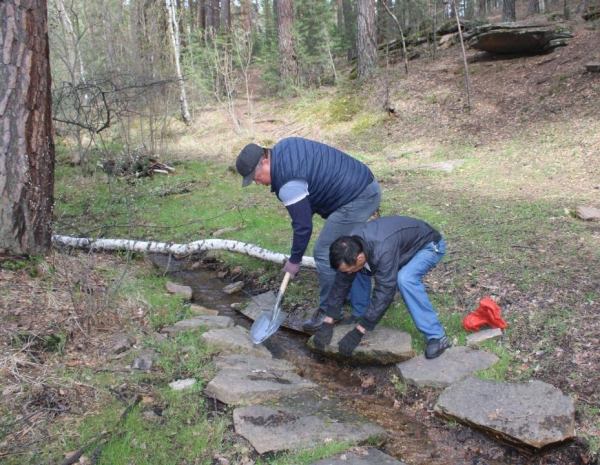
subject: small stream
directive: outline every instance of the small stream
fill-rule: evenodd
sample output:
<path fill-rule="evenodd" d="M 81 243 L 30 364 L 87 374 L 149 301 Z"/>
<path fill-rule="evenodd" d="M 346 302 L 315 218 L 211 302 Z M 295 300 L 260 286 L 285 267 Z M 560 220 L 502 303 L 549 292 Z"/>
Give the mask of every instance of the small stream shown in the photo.
<path fill-rule="evenodd" d="M 457 465 L 461 464 L 488 465 L 537 463 L 532 457 L 516 450 L 493 441 L 482 434 L 467 427 L 432 420 L 432 413 L 427 407 L 414 409 L 406 407 L 400 403 L 395 408 L 393 395 L 382 394 L 376 383 L 387 384 L 389 393 L 389 377 L 395 373 L 393 366 L 364 366 L 356 367 L 323 357 L 310 351 L 306 343 L 308 335 L 283 328 L 263 343 L 276 358 L 285 359 L 300 368 L 304 377 L 335 393 L 340 400 L 365 417 L 387 430 L 388 439 L 382 450 L 386 453 L 409 464 L 430 464 Z M 149 258 L 175 281 L 192 287 L 194 294 L 194 303 L 219 311 L 220 315 L 232 317 L 236 324 L 250 329 L 252 321 L 233 308 L 237 304 L 242 303 L 246 298 L 243 293 L 231 296 L 221 290 L 230 282 L 219 278 L 215 271 L 199 268 L 191 271 L 188 261 L 177 261 L 161 255 L 154 255 Z"/>

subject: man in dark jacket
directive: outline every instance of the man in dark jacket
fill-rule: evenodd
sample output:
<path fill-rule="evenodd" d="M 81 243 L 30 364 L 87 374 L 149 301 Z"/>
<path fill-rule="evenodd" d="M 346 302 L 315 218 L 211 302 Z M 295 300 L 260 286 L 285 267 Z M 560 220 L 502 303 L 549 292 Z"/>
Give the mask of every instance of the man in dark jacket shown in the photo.
<path fill-rule="evenodd" d="M 303 323 L 304 330 L 316 330 L 321 326 L 327 310 L 327 299 L 337 273 L 329 265 L 329 248 L 333 241 L 366 221 L 378 209 L 381 198 L 381 190 L 371 171 L 366 165 L 337 149 L 321 143 L 301 138 L 294 137 L 281 140 L 270 150 L 254 144 L 247 145 L 237 157 L 236 168 L 243 177 L 243 188 L 253 183 L 270 186 L 272 191 L 286 207 L 292 220 L 293 238 L 291 253 L 283 269 L 294 277 L 298 272 L 300 263 L 309 243 L 313 230 L 312 215 L 316 213 L 326 220 L 322 230 L 315 243 L 313 253 L 317 268 L 320 287 L 320 303 L 312 317 Z M 371 285 L 369 277 L 357 279 L 349 295 L 356 318 L 362 316 L 369 302 Z M 342 315 L 338 312 L 338 322 Z"/>
<path fill-rule="evenodd" d="M 429 359 L 440 356 L 450 344 L 421 282 L 423 276 L 438 263 L 445 253 L 445 242 L 441 234 L 424 221 L 409 217 L 391 216 L 377 219 L 366 223 L 348 236 L 339 237 L 330 247 L 330 266 L 338 271 L 328 299 L 327 315 L 322 326 L 315 336 L 314 345 L 323 351 L 325 345 L 331 342 L 334 320 L 339 317 L 340 310 L 352 284 L 356 277 L 364 273 L 374 275 L 375 285 L 371 301 L 359 324 L 342 338 L 338 344 L 341 355 L 350 356 L 367 330 L 373 330 L 381 319 L 392 302 L 398 288 L 416 326 L 424 335 L 427 341 L 425 356 Z"/>

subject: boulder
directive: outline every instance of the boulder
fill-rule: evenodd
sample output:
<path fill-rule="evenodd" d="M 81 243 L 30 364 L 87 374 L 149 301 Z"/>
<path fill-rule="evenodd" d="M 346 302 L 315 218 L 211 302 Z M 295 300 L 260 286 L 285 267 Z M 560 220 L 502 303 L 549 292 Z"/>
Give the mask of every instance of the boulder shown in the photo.
<path fill-rule="evenodd" d="M 474 350 L 463 346 L 447 349 L 443 354 L 436 358 L 427 360 L 423 354 L 410 360 L 397 364 L 398 370 L 406 383 L 419 387 L 445 388 L 473 374 L 478 371 L 486 369 L 492 366 L 499 360 L 497 356 L 483 351 Z"/>
<path fill-rule="evenodd" d="M 349 443 L 355 445 L 381 445 L 386 439 L 385 430 L 363 418 L 351 410 L 347 410 L 335 400 L 322 398 L 313 393 L 304 393 L 298 395 L 280 398 L 276 403 L 237 408 L 233 411 L 233 420 L 236 433 L 247 439 L 259 454 L 275 451 L 294 450 L 312 447 L 333 441 Z"/>
<path fill-rule="evenodd" d="M 222 353 L 229 354 L 240 353 L 261 358 L 272 359 L 272 355 L 263 345 L 254 345 L 250 331 L 240 326 L 233 327 L 224 329 L 213 329 L 202 334 L 203 340 L 221 350 Z"/>
<path fill-rule="evenodd" d="M 458 421 L 482 430 L 495 438 L 514 446 L 530 450 L 536 450 L 548 445 L 568 440 L 575 436 L 574 401 L 552 385 L 539 381 L 532 381 L 528 383 L 513 383 L 497 382 L 474 378 L 469 378 L 447 388 L 440 396 L 434 408 L 438 415 Z"/>
<path fill-rule="evenodd" d="M 532 54 L 543 53 L 557 46 L 566 45 L 568 40 L 574 36 L 563 28 L 553 25 L 545 25 L 514 23 L 499 23 L 499 24 L 480 26 L 464 37 L 469 39 L 468 44 L 475 49 L 497 54 Z"/>
<path fill-rule="evenodd" d="M 294 394 L 318 388 L 316 384 L 293 373 L 288 371 L 279 372 L 256 369 L 252 370 L 225 369 L 218 372 L 214 378 L 208 383 L 205 389 L 206 394 L 216 397 L 220 401 L 228 405 L 251 405 L 288 394 Z"/>
<path fill-rule="evenodd" d="M 474 346 L 479 344 L 487 340 L 494 339 L 502 336 L 502 330 L 498 328 L 492 328 L 494 329 L 489 329 L 478 331 L 474 333 L 470 334 L 466 338 L 466 342 L 467 346 Z"/>
<path fill-rule="evenodd" d="M 230 317 L 222 316 L 201 315 L 189 319 L 178 321 L 173 325 L 168 327 L 164 327 L 161 332 L 169 335 L 174 336 L 183 331 L 193 330 L 201 328 L 216 329 L 228 328 L 234 325 L 233 321 Z"/>
<path fill-rule="evenodd" d="M 230 369 L 235 370 L 254 370 L 276 372 L 293 372 L 297 374 L 301 374 L 299 368 L 287 361 L 280 359 L 267 359 L 249 356 L 241 354 L 232 354 L 228 355 L 220 355 L 215 360 L 215 365 L 218 370 Z"/>
<path fill-rule="evenodd" d="M 373 330 L 366 333 L 358 347 L 355 349 L 350 358 L 352 362 L 381 365 L 395 363 L 409 359 L 413 357 L 414 353 L 412 349 L 412 340 L 410 334 L 399 330 L 386 327 L 377 327 Z M 308 344 L 310 349 L 316 352 L 322 353 L 328 356 L 341 357 L 338 346 L 339 341 L 343 336 L 355 327 L 351 325 L 339 325 L 335 327 L 331 343 L 325 347 L 323 353 L 314 347 L 314 336 L 309 339 Z"/>
<path fill-rule="evenodd" d="M 170 282 L 166 282 L 166 288 L 169 293 L 179 295 L 187 300 L 191 300 L 193 295 L 193 291 L 191 287 L 187 286 L 180 285 Z"/>
<path fill-rule="evenodd" d="M 391 465 L 405 465 L 405 464 L 382 452 L 377 449 L 371 448 L 364 448 L 341 454 L 337 456 L 317 461 L 310 464 L 311 465 Z"/>

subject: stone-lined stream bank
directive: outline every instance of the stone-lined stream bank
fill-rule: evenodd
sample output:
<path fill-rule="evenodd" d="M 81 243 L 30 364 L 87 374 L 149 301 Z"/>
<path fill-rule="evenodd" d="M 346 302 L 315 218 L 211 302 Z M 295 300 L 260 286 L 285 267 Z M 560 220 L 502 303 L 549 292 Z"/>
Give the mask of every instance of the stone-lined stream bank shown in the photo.
<path fill-rule="evenodd" d="M 308 335 L 282 329 L 262 344 L 254 346 L 248 331 L 252 321 L 233 309 L 245 299 L 221 291 L 229 283 L 217 277 L 216 272 L 186 267 L 182 263 L 171 261 L 169 274 L 178 284 L 191 286 L 194 302 L 200 305 L 197 318 L 162 329 L 167 335 L 196 325 L 210 328 L 202 337 L 220 348 L 220 355 L 215 361 L 218 372 L 206 387 L 206 394 L 232 407 L 235 432 L 248 441 L 259 454 L 299 448 L 330 441 L 347 441 L 351 444 L 377 446 L 353 449 L 339 457 L 316 462 L 322 465 L 331 463 L 484 464 L 569 463 L 576 447 L 568 441 L 555 446 L 551 445 L 574 436 L 574 410 L 572 400 L 550 385 L 541 382 L 513 385 L 469 378 L 477 371 L 488 367 L 497 361 L 492 354 L 465 347 L 453 348 L 436 360 L 425 360 L 423 356 L 413 357 L 409 335 L 402 333 L 396 337 L 386 328 L 359 348 L 360 366 L 335 358 L 335 343 L 326 356 L 309 350 Z M 268 308 L 270 294 L 250 299 L 248 307 Z M 394 375 L 408 384 L 404 396 L 398 395 L 391 382 Z M 347 328 L 337 328 L 334 338 L 345 332 Z M 167 265 L 159 256 L 153 260 L 162 266 Z M 444 421 L 441 416 L 470 425 Z M 375 365 L 377 360 L 386 360 L 387 366 Z"/>

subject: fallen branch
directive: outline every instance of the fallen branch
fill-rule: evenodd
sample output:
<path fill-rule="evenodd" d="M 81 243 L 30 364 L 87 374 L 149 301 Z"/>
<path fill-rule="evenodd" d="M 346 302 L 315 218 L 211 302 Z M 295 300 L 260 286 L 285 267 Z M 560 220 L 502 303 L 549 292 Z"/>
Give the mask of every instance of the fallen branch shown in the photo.
<path fill-rule="evenodd" d="M 55 246 L 64 246 L 83 249 L 88 249 L 104 251 L 129 251 L 145 253 L 151 253 L 172 254 L 179 257 L 184 257 L 200 251 L 219 250 L 240 253 L 264 260 L 276 263 L 284 263 L 288 256 L 284 254 L 270 251 L 255 245 L 232 240 L 218 239 L 207 239 L 184 244 L 178 244 L 149 241 L 141 241 L 121 239 L 103 239 L 81 238 L 59 235 L 54 235 L 51 240 Z M 301 264 L 308 268 L 317 268 L 313 257 L 304 257 Z"/>

